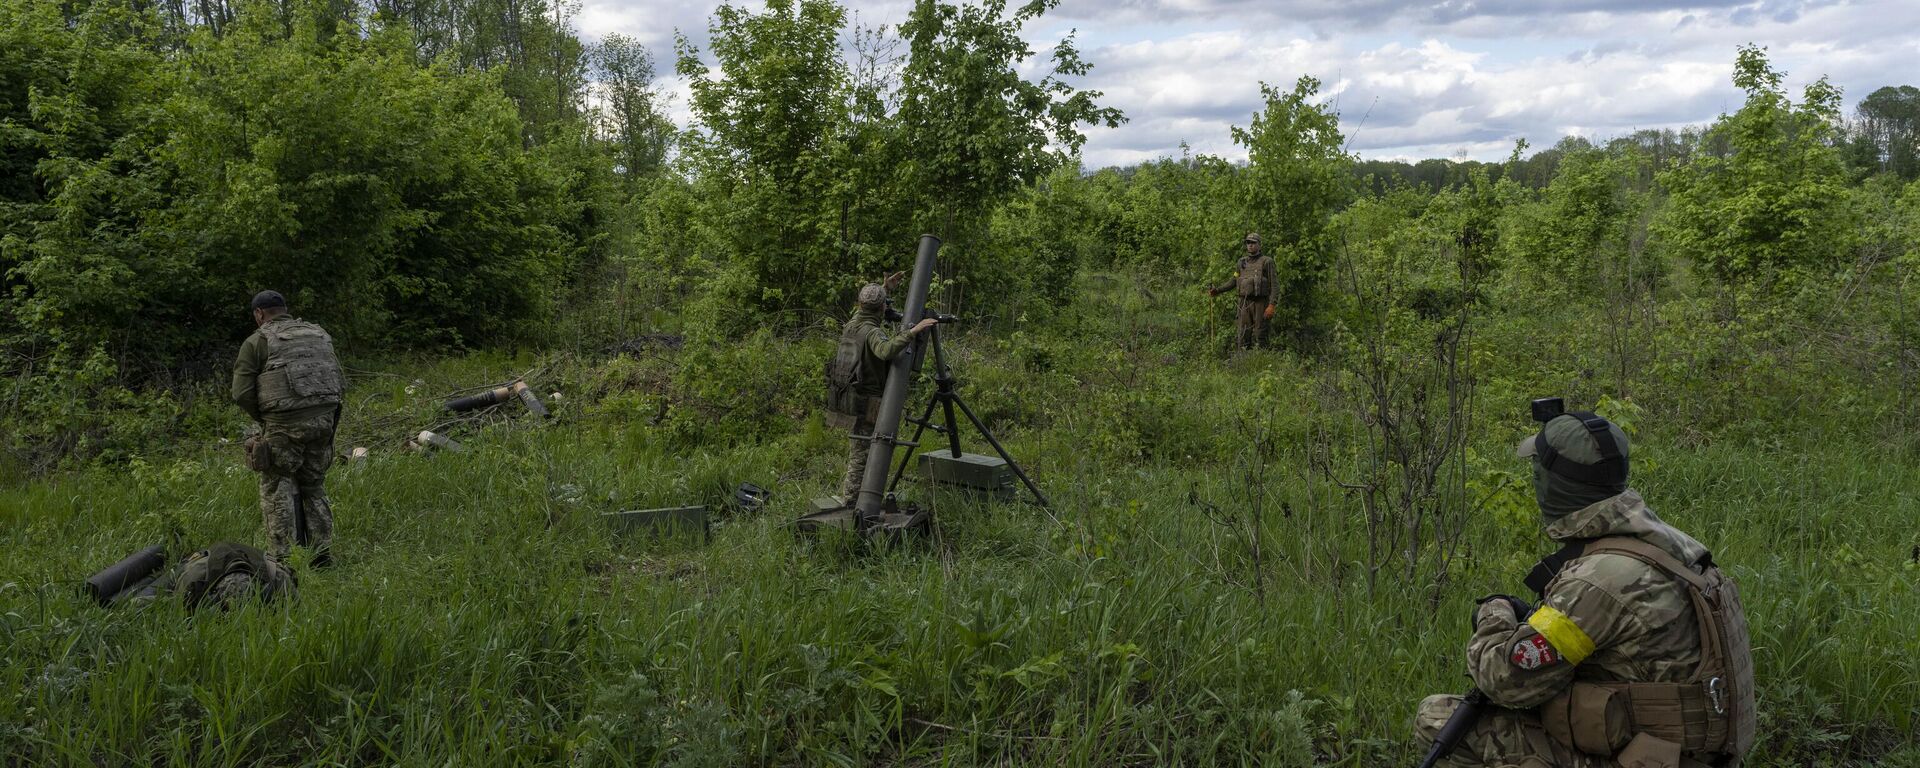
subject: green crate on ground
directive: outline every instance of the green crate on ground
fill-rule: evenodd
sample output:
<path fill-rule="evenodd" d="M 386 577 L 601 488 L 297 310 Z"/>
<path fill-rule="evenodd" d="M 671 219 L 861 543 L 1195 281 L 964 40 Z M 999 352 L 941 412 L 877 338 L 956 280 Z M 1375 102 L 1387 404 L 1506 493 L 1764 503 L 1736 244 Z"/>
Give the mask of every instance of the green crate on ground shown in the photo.
<path fill-rule="evenodd" d="M 956 457 L 946 450 L 920 454 L 920 470 L 923 477 L 934 483 L 992 495 L 998 498 L 1009 499 L 1015 496 L 1015 477 L 1011 464 L 997 456 L 963 453 Z"/>

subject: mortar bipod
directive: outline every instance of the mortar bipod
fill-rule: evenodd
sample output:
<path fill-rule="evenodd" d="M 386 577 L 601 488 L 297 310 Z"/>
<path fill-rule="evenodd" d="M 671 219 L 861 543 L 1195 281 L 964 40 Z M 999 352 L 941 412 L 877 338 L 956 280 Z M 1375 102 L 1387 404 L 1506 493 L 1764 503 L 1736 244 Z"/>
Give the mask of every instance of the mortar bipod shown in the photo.
<path fill-rule="evenodd" d="M 949 457 L 959 461 L 964 455 L 961 449 L 956 409 L 964 415 L 1041 507 L 1050 509 L 1050 504 L 1040 489 L 960 396 L 957 380 L 945 357 L 941 340 L 940 324 L 928 330 L 933 353 L 935 389 L 919 418 L 907 420 L 916 426 L 912 438 L 899 445 L 917 445 L 926 430 L 931 429 L 947 438 Z M 910 452 L 901 458 L 888 485 L 888 494 L 895 492 L 914 454 Z M 936 406 L 942 409 L 944 423 L 936 424 L 931 420 Z M 955 321 L 949 316 L 940 316 L 941 325 Z"/>

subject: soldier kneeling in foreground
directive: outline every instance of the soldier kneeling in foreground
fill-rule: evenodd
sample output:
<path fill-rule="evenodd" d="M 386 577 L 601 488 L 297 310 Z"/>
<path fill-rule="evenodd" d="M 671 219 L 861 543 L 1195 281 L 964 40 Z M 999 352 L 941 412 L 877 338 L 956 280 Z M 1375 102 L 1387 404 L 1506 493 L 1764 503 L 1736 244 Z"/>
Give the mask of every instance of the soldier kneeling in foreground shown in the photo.
<path fill-rule="evenodd" d="M 1565 547 L 1540 563 L 1526 581 L 1539 595 L 1537 610 L 1515 596 L 1495 595 L 1480 600 L 1467 650 L 1469 673 L 1490 707 L 1440 765 L 1473 766 L 1669 768 L 1736 765 L 1752 744 L 1755 730 L 1754 685 L 1746 622 L 1733 582 L 1718 569 L 1706 547 L 1660 519 L 1628 485 L 1628 440 L 1620 428 L 1591 413 L 1562 414 L 1557 399 L 1536 402 L 1536 418 L 1545 421 L 1541 432 L 1520 444 L 1519 455 L 1533 459 L 1534 486 L 1548 536 Z M 1422 701 L 1414 724 L 1420 741 L 1431 744 L 1464 699 L 1440 694 Z"/>

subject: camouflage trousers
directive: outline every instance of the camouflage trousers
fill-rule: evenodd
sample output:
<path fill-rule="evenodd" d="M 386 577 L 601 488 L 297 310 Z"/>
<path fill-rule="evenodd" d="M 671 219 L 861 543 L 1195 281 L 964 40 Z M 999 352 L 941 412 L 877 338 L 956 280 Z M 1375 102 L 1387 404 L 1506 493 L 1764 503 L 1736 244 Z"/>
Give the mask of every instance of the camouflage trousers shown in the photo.
<path fill-rule="evenodd" d="M 1263 347 L 1267 345 L 1271 321 L 1264 315 L 1268 304 L 1268 297 L 1240 297 L 1236 320 L 1236 344 L 1239 349 L 1248 349 L 1256 346 Z"/>
<path fill-rule="evenodd" d="M 1493 708 L 1483 715 L 1476 726 L 1450 755 L 1438 764 L 1458 768 L 1602 768 L 1616 764 L 1610 759 L 1583 754 L 1561 746 L 1550 738 L 1537 717 L 1531 713 Z M 1429 747 L 1462 699 L 1454 695 L 1433 695 L 1422 701 L 1416 713 L 1414 727 L 1416 738 L 1423 747 Z"/>
<path fill-rule="evenodd" d="M 268 554 L 277 560 L 284 560 L 302 532 L 297 530 L 295 508 L 297 504 L 304 520 L 305 544 L 317 553 L 328 553 L 333 535 L 333 520 L 324 485 L 326 475 L 333 462 L 334 414 L 325 415 L 289 424 L 266 424 L 263 436 L 267 453 L 264 467 L 260 468 L 260 502 L 269 544 Z"/>
<path fill-rule="evenodd" d="M 851 504 L 863 483 L 872 444 L 869 438 L 874 431 L 875 423 L 871 417 L 863 416 L 856 419 L 851 431 L 848 465 L 840 487 L 840 496 Z"/>

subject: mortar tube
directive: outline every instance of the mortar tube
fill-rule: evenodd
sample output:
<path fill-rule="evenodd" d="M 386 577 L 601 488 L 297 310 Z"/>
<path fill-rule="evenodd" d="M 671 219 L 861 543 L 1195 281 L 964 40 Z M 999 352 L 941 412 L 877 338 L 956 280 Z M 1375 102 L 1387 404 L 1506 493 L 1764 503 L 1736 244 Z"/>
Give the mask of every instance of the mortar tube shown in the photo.
<path fill-rule="evenodd" d="M 884 506 L 886 484 L 891 470 L 897 436 L 913 375 L 923 348 L 922 339 L 916 338 L 891 363 L 871 441 L 865 474 L 856 501 L 858 525 L 864 526 L 880 517 Z M 942 241 L 935 235 L 923 234 L 921 239 L 903 313 L 901 332 L 917 324 L 924 314 L 936 257 Z"/>

